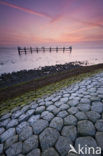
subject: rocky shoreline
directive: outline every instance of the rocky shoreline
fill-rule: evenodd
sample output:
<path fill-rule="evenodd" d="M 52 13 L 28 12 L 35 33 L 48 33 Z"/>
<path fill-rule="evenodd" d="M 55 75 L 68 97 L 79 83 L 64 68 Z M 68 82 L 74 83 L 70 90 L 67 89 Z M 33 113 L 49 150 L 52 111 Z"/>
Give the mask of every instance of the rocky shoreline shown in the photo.
<path fill-rule="evenodd" d="M 59 64 L 59 65 L 52 66 L 48 66 L 42 67 L 39 69 L 28 70 L 24 70 L 16 72 L 9 73 L 7 74 L 5 73 L 0 76 L 0 88 L 7 87 L 20 83 L 28 81 L 39 78 L 52 74 L 68 70 L 70 70 L 78 68 L 83 65 L 84 65 L 84 62 L 70 62 L 72 63 L 67 63 L 63 65 Z"/>

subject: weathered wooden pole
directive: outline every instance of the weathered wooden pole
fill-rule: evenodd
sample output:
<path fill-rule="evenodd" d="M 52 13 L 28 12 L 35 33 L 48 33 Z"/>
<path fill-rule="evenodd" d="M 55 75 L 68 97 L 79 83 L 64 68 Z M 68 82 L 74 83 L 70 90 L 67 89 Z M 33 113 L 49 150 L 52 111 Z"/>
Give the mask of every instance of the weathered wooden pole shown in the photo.
<path fill-rule="evenodd" d="M 36 48 L 37 54 L 38 52 L 38 48 Z"/>
<path fill-rule="evenodd" d="M 51 53 L 51 46 L 49 50 Z"/>
<path fill-rule="evenodd" d="M 63 47 L 63 54 L 65 50 L 65 47 Z"/>
<path fill-rule="evenodd" d="M 18 47 L 18 54 L 21 55 L 20 51 L 21 49 L 22 48 Z"/>
<path fill-rule="evenodd" d="M 32 54 L 32 47 L 30 47 L 30 51 Z"/>
<path fill-rule="evenodd" d="M 44 53 L 45 51 L 45 47 L 42 47 L 43 51 Z"/>
<path fill-rule="evenodd" d="M 56 52 L 58 52 L 58 47 L 56 47 Z"/>
<path fill-rule="evenodd" d="M 26 47 L 24 47 L 24 51 L 26 55 Z"/>

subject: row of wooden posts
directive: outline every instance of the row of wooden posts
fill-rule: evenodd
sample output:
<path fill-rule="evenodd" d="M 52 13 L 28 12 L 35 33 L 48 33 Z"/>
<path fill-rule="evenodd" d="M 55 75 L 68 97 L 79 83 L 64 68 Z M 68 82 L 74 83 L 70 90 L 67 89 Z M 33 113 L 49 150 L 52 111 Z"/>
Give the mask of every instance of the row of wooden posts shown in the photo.
<path fill-rule="evenodd" d="M 25 48 L 18 47 L 17 50 L 18 48 L 18 53 L 20 56 L 23 51 L 26 55 L 27 52 L 31 52 L 31 54 L 34 50 L 35 51 L 38 53 L 39 51 L 43 51 L 43 52 L 47 51 L 52 52 L 50 51 L 54 51 L 58 52 L 59 50 L 65 52 L 66 51 L 70 51 L 71 53 L 72 49 L 72 46 L 71 46 L 67 48 L 66 47 L 60 48 L 59 47 L 53 48 L 52 47 L 48 48 L 43 47 L 39 48 L 31 48 L 33 47 L 28 48 L 24 47 Z"/>

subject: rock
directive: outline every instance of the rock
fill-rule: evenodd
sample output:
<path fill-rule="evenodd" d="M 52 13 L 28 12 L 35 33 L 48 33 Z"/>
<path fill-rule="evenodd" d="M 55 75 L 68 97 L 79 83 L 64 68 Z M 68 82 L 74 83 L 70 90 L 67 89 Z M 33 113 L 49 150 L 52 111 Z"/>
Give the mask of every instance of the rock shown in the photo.
<path fill-rule="evenodd" d="M 77 106 L 79 104 L 79 100 L 75 99 L 71 100 L 67 103 L 72 107 Z"/>
<path fill-rule="evenodd" d="M 2 126 L 0 129 L 0 136 L 5 130 Z"/>
<path fill-rule="evenodd" d="M 74 115 L 79 119 L 77 120 L 86 120 L 87 118 L 86 114 L 83 112 L 79 112 Z"/>
<path fill-rule="evenodd" d="M 6 141 L 8 138 L 14 135 L 15 135 L 15 128 L 11 128 L 7 130 L 0 136 L 1 142 L 2 142 Z"/>
<path fill-rule="evenodd" d="M 40 153 L 40 149 L 35 149 L 33 150 L 29 153 L 25 156 L 41 156 Z"/>
<path fill-rule="evenodd" d="M 90 105 L 88 104 L 79 104 L 78 107 L 79 110 L 82 111 L 86 112 L 90 110 Z"/>
<path fill-rule="evenodd" d="M 49 148 L 50 147 L 54 146 L 59 136 L 59 133 L 56 129 L 52 128 L 47 128 L 40 134 L 39 139 L 40 137 L 40 144 L 43 151 Z"/>
<path fill-rule="evenodd" d="M 36 109 L 38 106 L 38 104 L 34 102 L 32 102 L 31 105 L 31 109 Z"/>
<path fill-rule="evenodd" d="M 51 101 L 47 101 L 45 104 L 47 107 L 53 104 L 53 102 Z"/>
<path fill-rule="evenodd" d="M 45 109 L 45 106 L 39 106 L 41 107 L 37 107 L 35 113 L 38 114 L 42 113 Z"/>
<path fill-rule="evenodd" d="M 53 118 L 53 119 L 50 123 L 50 127 L 57 129 L 59 131 L 60 131 L 63 125 L 63 119 L 59 117 L 57 117 Z"/>
<path fill-rule="evenodd" d="M 78 130 L 78 133 L 83 136 L 94 136 L 95 134 L 95 128 L 92 122 L 91 122 L 87 120 L 81 120 L 83 121 L 79 121 L 77 126 Z"/>
<path fill-rule="evenodd" d="M 101 146 L 102 151 L 103 149 L 103 132 L 97 132 L 95 137 L 96 139 L 97 144 L 100 148 Z"/>
<path fill-rule="evenodd" d="M 37 148 L 38 146 L 38 137 L 35 135 L 30 136 L 27 140 L 24 141 L 23 146 L 23 153 L 25 154 L 31 151 L 32 150 Z"/>
<path fill-rule="evenodd" d="M 61 136 L 60 136 L 55 146 L 60 155 L 63 156 L 67 155 L 69 150 L 70 150 L 70 144 L 72 144 L 72 142 L 69 138 Z"/>
<path fill-rule="evenodd" d="M 103 132 L 103 119 L 99 120 L 98 119 L 95 125 L 96 129 L 99 131 Z"/>
<path fill-rule="evenodd" d="M 38 120 L 32 124 L 33 130 L 35 134 L 38 134 L 42 132 L 48 125 L 48 121 L 46 120 L 40 119 Z"/>
<path fill-rule="evenodd" d="M 66 104 L 62 104 L 60 107 L 60 110 L 64 111 L 62 110 L 67 110 L 69 107 L 70 106 Z"/>
<path fill-rule="evenodd" d="M 98 101 L 99 102 L 92 102 L 92 105 L 91 110 L 94 111 L 98 113 L 102 113 L 103 111 L 103 104 L 102 103 Z"/>
<path fill-rule="evenodd" d="M 68 97 L 63 97 L 65 98 L 62 98 L 61 97 L 60 102 L 64 103 L 63 104 L 68 102 Z"/>
<path fill-rule="evenodd" d="M 51 121 L 51 119 L 55 116 L 53 114 L 48 111 L 44 111 L 41 115 L 41 118 L 45 119 L 43 120 Z"/>
<path fill-rule="evenodd" d="M 76 107 L 70 107 L 72 108 L 68 109 L 68 112 L 72 115 L 76 114 L 78 112 L 78 108 Z"/>
<path fill-rule="evenodd" d="M 77 131 L 75 126 L 64 126 L 62 130 L 62 134 L 61 132 L 62 135 L 67 137 L 71 139 L 72 141 L 76 141 L 75 140 L 77 136 Z"/>
<path fill-rule="evenodd" d="M 30 105 L 27 105 L 23 106 L 24 107 L 20 110 L 24 113 L 28 110 L 30 109 Z"/>
<path fill-rule="evenodd" d="M 96 112 L 92 111 L 88 111 L 90 112 L 86 112 L 86 114 L 89 120 L 95 123 L 97 120 L 98 119 L 100 118 L 100 114 Z"/>
<path fill-rule="evenodd" d="M 16 128 L 17 133 L 19 134 L 22 130 L 24 128 L 30 125 L 29 124 L 28 122 L 23 122 L 19 124 Z"/>
<path fill-rule="evenodd" d="M 90 100 L 87 98 L 82 98 L 80 101 L 80 103 L 85 104 L 90 104 Z"/>
<path fill-rule="evenodd" d="M 40 115 L 32 115 L 29 119 L 28 121 L 30 124 L 31 125 L 39 119 L 40 119 Z"/>
<path fill-rule="evenodd" d="M 57 107 L 53 105 L 51 105 L 47 107 L 47 110 L 51 112 L 53 112 L 53 109 L 54 111 Z"/>
<path fill-rule="evenodd" d="M 0 144 L 0 154 L 4 153 L 3 152 L 3 144 Z"/>
<path fill-rule="evenodd" d="M 54 148 L 49 148 L 43 152 L 42 156 L 59 156 L 59 155 Z"/>
<path fill-rule="evenodd" d="M 29 110 L 25 113 L 29 116 L 33 115 L 35 111 L 34 109 L 31 109 Z"/>
<path fill-rule="evenodd" d="M 17 111 L 16 112 L 12 114 L 12 118 L 15 119 L 22 115 L 23 113 L 23 112 L 19 110 Z"/>
<path fill-rule="evenodd" d="M 56 115 L 59 117 L 63 118 L 67 116 L 68 115 L 67 111 L 61 111 Z"/>
<path fill-rule="evenodd" d="M 64 125 L 76 125 L 77 124 L 77 120 L 76 117 L 72 116 L 74 115 L 70 115 L 64 118 Z"/>
<path fill-rule="evenodd" d="M 22 114 L 19 118 L 19 122 L 27 121 L 29 117 L 29 115 L 27 114 Z"/>
<path fill-rule="evenodd" d="M 9 118 L 5 120 L 4 119 L 1 123 L 0 121 L 0 127 L 6 127 L 10 120 L 10 118 Z"/>
<path fill-rule="evenodd" d="M 60 98 L 60 96 L 58 96 L 54 98 L 53 97 L 52 102 L 55 102 L 59 100 Z"/>
<path fill-rule="evenodd" d="M 26 126 L 26 128 L 25 126 L 19 134 L 19 140 L 23 141 L 29 138 L 33 133 L 32 128 L 30 126 Z"/>
<path fill-rule="evenodd" d="M 7 124 L 7 128 L 15 127 L 18 123 L 18 120 L 17 119 L 14 119 L 10 120 L 11 121 Z"/>
<path fill-rule="evenodd" d="M 10 118 L 11 114 L 12 113 L 8 113 L 4 115 L 0 118 L 0 121 Z"/>
<path fill-rule="evenodd" d="M 6 140 L 4 148 L 6 149 L 10 146 L 14 144 L 14 143 L 18 141 L 18 135 L 14 135 L 10 137 Z"/>
<path fill-rule="evenodd" d="M 94 147 L 94 149 L 96 150 L 97 144 L 96 144 L 96 141 L 94 140 L 95 139 L 89 136 L 86 137 L 80 137 L 76 139 L 76 141 L 75 141 L 75 148 L 78 151 L 78 146 L 80 145 L 81 148 L 87 146 L 87 147 Z M 92 150 L 90 150 L 90 154 L 85 154 L 85 148 L 82 149 L 83 153 L 80 151 L 80 155 L 83 155 L 83 156 L 88 155 L 88 156 L 97 156 L 96 154 L 93 154 L 93 151 Z M 98 156 L 100 156 L 99 154 Z M 84 154 L 83 154 L 84 153 Z"/>
<path fill-rule="evenodd" d="M 22 143 L 20 142 L 16 142 L 18 143 L 13 144 L 11 147 L 6 150 L 6 152 L 7 156 L 15 156 L 21 153 L 22 153 Z"/>
<path fill-rule="evenodd" d="M 58 101 L 54 103 L 56 107 L 60 107 L 63 103 L 59 101 Z"/>

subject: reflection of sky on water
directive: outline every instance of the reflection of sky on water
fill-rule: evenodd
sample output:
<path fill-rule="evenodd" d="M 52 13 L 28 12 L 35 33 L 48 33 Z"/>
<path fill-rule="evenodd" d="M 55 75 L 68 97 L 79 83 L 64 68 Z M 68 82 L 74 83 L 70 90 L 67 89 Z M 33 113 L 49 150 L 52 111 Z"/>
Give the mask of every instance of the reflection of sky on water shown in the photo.
<path fill-rule="evenodd" d="M 77 61 L 88 61 L 90 65 L 91 64 L 95 64 L 102 63 L 103 61 L 103 49 L 73 49 L 72 53 L 71 54 L 68 52 L 67 51 L 63 53 L 64 52 L 60 51 L 57 53 L 54 51 L 50 53 L 51 52 L 44 52 L 40 51 L 39 53 L 34 52 L 31 54 L 32 53 L 23 54 L 20 56 L 18 55 L 17 50 L 3 50 L 5 49 L 1 50 L 0 48 L 0 74 L 5 72 L 9 73 L 8 72 L 18 71 L 26 69 L 32 69 L 41 67 L 45 66 L 49 65 L 47 66 L 58 64 L 62 64 Z"/>

